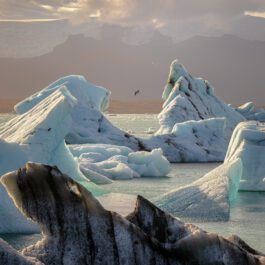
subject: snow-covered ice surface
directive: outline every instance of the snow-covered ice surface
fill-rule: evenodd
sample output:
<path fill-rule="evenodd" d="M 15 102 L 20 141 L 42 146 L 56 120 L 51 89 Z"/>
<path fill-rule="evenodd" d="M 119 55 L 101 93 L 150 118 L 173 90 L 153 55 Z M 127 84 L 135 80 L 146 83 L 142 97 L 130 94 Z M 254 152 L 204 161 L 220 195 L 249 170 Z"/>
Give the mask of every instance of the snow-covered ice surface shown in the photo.
<path fill-rule="evenodd" d="M 153 136 L 148 139 L 145 139 L 144 144 L 148 149 L 161 148 L 164 154 L 170 162 L 214 162 L 223 161 L 227 146 L 227 142 L 224 136 L 225 120 L 222 118 L 214 118 L 198 121 L 189 121 L 175 124 L 170 134 L 165 134 Z"/>
<path fill-rule="evenodd" d="M 115 180 L 120 179 L 131 179 L 137 177 L 165 177 L 170 171 L 170 164 L 164 156 L 161 149 L 155 149 L 150 152 L 142 151 L 135 152 L 131 149 L 127 147 L 110 145 L 98 144 L 94 145 L 90 144 L 85 144 L 81 145 L 72 145 L 68 146 L 73 155 L 77 157 L 80 169 L 90 180 L 98 184 L 107 184 L 111 182 L 109 179 Z M 97 174 L 92 174 L 93 171 Z"/>
<path fill-rule="evenodd" d="M 18 115 L 14 113 L 0 113 L 0 125 L 8 121 Z"/>
<path fill-rule="evenodd" d="M 145 139 L 141 139 L 145 148 L 149 149 L 158 148 L 162 148 L 164 155 L 172 162 L 176 162 L 183 161 L 181 162 L 204 161 L 204 162 L 211 161 L 221 161 L 224 159 L 227 146 L 227 140 L 223 137 L 224 133 L 225 121 L 223 118 L 216 118 L 199 121 L 189 121 L 181 123 L 175 125 L 174 129 L 171 134 L 152 136 L 148 138 L 146 128 L 158 128 L 158 121 L 154 115 L 139 115 L 125 114 L 120 115 L 108 115 L 108 117 L 113 124 L 127 131 L 132 131 L 138 136 L 144 136 Z"/>
<path fill-rule="evenodd" d="M 53 92 L 59 89 L 63 86 L 70 94 L 76 98 L 77 102 L 71 113 L 72 121 L 72 125 L 65 138 L 68 144 L 76 144 L 93 143 L 108 144 L 126 146 L 135 151 L 150 151 L 153 149 L 161 148 L 164 154 L 170 162 L 210 162 L 223 161 L 225 154 L 227 143 L 223 132 L 224 126 L 224 122 L 219 119 L 208 119 L 203 121 L 191 122 L 176 125 L 173 131 L 168 134 L 153 136 L 147 139 L 138 138 L 115 127 L 102 113 L 108 105 L 109 93 L 106 89 L 92 85 L 82 77 L 78 76 L 69 76 L 60 79 L 46 88 L 21 102 L 16 105 L 15 110 L 19 113 L 23 113 L 42 101 Z M 184 140 L 186 131 L 191 131 L 193 135 L 191 141 Z M 201 130 L 205 132 L 202 135 Z"/>
<path fill-rule="evenodd" d="M 155 199 L 155 204 L 159 206 L 162 209 L 177 216 L 189 218 L 201 221 L 225 221 L 229 220 L 230 212 L 230 204 L 236 199 L 239 183 L 242 173 L 241 159 L 238 159 L 221 165 L 198 180 L 187 185 L 170 191 Z"/>
<path fill-rule="evenodd" d="M 257 108 L 253 102 L 248 102 L 236 108 L 236 112 L 237 111 L 242 115 L 248 120 L 256 120 L 261 122 L 265 122 L 265 110 L 262 108 Z"/>
<path fill-rule="evenodd" d="M 44 163 L 58 166 L 62 171 L 72 176 L 73 178 L 86 184 L 91 191 L 100 192 L 100 188 L 88 181 L 79 169 L 76 161 L 65 144 L 64 139 L 72 124 L 71 115 L 72 109 L 77 102 L 66 89 L 62 88 L 53 93 L 27 112 L 21 115 L 17 116 L 0 126 L 0 175 L 16 169 L 23 165 L 28 161 Z M 31 223 L 21 216 L 10 200 L 2 186 L 0 186 L 0 194 L 1 198 L 0 205 L 0 233 L 17 232 L 31 232 L 36 231 L 36 226 Z"/>
<path fill-rule="evenodd" d="M 208 81 L 201 78 L 195 78 L 191 76 L 182 64 L 181 65 L 176 59 L 171 65 L 168 80 L 163 93 L 163 97 L 164 101 L 163 108 L 158 117 L 159 118 L 160 128 L 156 134 L 167 134 L 171 132 L 176 123 L 179 123 L 191 120 L 203 120 L 218 117 L 226 117 L 226 130 L 225 137 L 229 140 L 233 130 L 237 124 L 245 119 L 241 114 L 222 101 L 214 94 L 214 90 Z"/>
<path fill-rule="evenodd" d="M 239 190 L 256 191 L 265 191 L 265 124 L 255 121 L 247 121 L 239 124 L 235 129 L 231 138 L 226 157 L 225 162 L 232 161 L 240 157 L 243 167 L 242 171 L 242 175 Z"/>
<path fill-rule="evenodd" d="M 96 86 L 90 83 L 82 76 L 74 75 L 70 75 L 72 76 L 67 76 L 59 79 L 45 88 L 22 101 L 15 105 L 14 108 L 18 114 L 22 114 L 33 108 L 36 105 L 44 99 L 51 95 L 54 91 L 59 90 L 62 86 L 66 87 L 73 97 L 75 97 L 78 101 L 79 105 L 88 106 L 95 109 L 104 111 L 108 108 L 110 92 L 106 89 L 102 87 Z"/>
<path fill-rule="evenodd" d="M 77 101 L 77 103 L 74 107 L 71 113 L 72 119 L 72 124 L 65 138 L 67 143 L 71 144 L 94 143 L 99 143 L 119 145 L 125 145 L 137 151 L 141 146 L 141 142 L 135 137 L 122 131 L 110 123 L 102 113 L 104 111 L 108 108 L 110 91 L 102 87 L 96 86 L 87 81 L 83 76 L 71 75 L 73 76 L 67 76 L 60 79 L 33 95 L 19 103 L 14 107 L 15 111 L 20 114 L 26 112 L 55 91 L 64 86 L 68 91 Z"/>
<path fill-rule="evenodd" d="M 136 262 L 140 265 L 150 264 L 155 265 L 171 264 L 180 265 L 195 263 L 199 265 L 222 264 L 226 265 L 235 264 L 264 264 L 265 258 L 263 254 L 253 249 L 237 236 L 225 238 L 216 234 L 206 232 L 194 225 L 184 223 L 159 209 L 146 199 L 138 196 L 135 209 L 125 218 L 116 213 L 105 210 L 90 192 L 67 176 L 61 173 L 57 168 L 39 164 L 27 163 L 25 167 L 1 177 L 1 181 L 14 202 L 24 215 L 37 222 L 41 227 L 44 238 L 36 244 L 29 246 L 19 252 L 7 247 L 6 242 L 0 242 L 0 251 L 2 250 L 0 257 L 0 262 L 11 265 L 13 260 L 13 256 L 16 255 L 26 259 L 33 258 L 45 264 L 63 264 L 80 265 L 89 263 L 102 264 L 125 264 L 132 265 Z"/>

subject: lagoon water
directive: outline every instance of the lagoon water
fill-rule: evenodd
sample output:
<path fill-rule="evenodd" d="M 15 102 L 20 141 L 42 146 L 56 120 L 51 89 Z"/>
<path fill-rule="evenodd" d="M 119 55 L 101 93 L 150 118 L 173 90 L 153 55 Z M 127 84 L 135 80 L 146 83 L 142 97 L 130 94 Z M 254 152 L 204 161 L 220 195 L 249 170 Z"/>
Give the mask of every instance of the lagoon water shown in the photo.
<path fill-rule="evenodd" d="M 126 214 L 132 211 L 134 207 L 136 196 L 138 194 L 142 195 L 151 200 L 157 196 L 172 189 L 192 182 L 219 165 L 218 163 L 203 163 L 199 164 L 172 164 L 172 169 L 168 178 L 142 178 L 130 180 L 116 181 L 111 184 L 102 186 L 108 193 L 98 198 L 107 209 L 114 210 L 122 214 Z M 215 222 L 195 223 L 200 227 L 210 232 L 216 232 L 226 236 L 232 234 L 236 234 L 241 237 L 249 244 L 258 250 L 265 252 L 265 192 L 239 192 L 236 202 L 232 205 L 231 212 L 231 217 L 229 222 Z M 152 127 L 155 131 L 159 126 L 155 115 L 145 114 L 117 114 L 119 115 L 107 114 L 108 118 L 117 126 L 129 132 L 141 137 L 146 137 L 150 136 L 145 131 Z M 16 248 L 20 249 L 40 239 L 42 235 L 36 234 L 32 235 L 10 234 L 8 235 L 0 235 L 3 238 Z M 0 115 L 0 122 L 5 121 L 11 116 L 7 115 Z"/>

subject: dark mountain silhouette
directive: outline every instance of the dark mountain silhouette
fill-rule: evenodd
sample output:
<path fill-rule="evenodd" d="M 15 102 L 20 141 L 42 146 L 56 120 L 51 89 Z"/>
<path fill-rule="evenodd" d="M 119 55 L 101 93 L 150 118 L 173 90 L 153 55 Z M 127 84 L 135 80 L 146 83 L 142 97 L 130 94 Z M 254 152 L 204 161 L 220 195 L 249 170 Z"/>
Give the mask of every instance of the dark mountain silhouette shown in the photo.
<path fill-rule="evenodd" d="M 227 102 L 237 104 L 250 100 L 254 101 L 259 105 L 264 105 L 265 97 L 265 42 L 246 40 L 230 35 L 225 35 L 221 37 L 195 37 L 179 43 L 173 43 L 170 38 L 156 31 L 148 43 L 140 45 L 129 45 L 122 42 L 121 35 L 118 31 L 114 38 L 107 34 L 100 41 L 81 35 L 71 35 L 66 42 L 54 48 L 53 52 L 33 58 L 0 58 L 1 98 L 23 98 L 42 88 L 62 76 L 72 74 L 82 74 L 90 81 L 96 84 L 104 86 L 111 90 L 113 99 L 124 100 L 155 100 L 161 98 L 162 91 L 167 79 L 170 62 L 177 57 L 193 75 L 203 77 L 209 80 L 216 89 L 216 93 Z M 141 94 L 136 97 L 132 96 L 135 90 L 140 90 Z"/>

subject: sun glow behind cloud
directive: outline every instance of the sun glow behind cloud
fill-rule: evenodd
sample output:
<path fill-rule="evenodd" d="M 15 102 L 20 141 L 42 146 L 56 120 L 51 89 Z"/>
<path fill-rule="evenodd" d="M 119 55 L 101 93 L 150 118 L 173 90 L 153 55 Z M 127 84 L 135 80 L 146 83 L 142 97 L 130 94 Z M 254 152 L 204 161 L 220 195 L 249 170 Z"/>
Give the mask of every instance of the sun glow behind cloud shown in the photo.
<path fill-rule="evenodd" d="M 265 20 L 265 12 L 256 12 L 250 11 L 246 11 L 245 10 L 244 15 L 249 16 L 257 17 L 264 18 Z"/>
<path fill-rule="evenodd" d="M 40 8 L 46 11 L 52 16 L 58 18 L 62 17 L 66 17 L 74 23 L 81 23 L 86 22 L 89 18 L 97 19 L 102 22 L 112 23 L 115 22 L 121 22 L 121 20 L 124 20 L 130 16 L 130 12 L 133 5 L 131 1 L 127 0 L 105 0 L 101 1 L 89 0 L 78 0 L 76 1 L 67 2 L 63 3 L 61 2 L 57 5 L 39 4 L 36 0 L 35 2 Z"/>
<path fill-rule="evenodd" d="M 165 27 L 165 23 L 159 19 L 155 18 L 152 19 L 152 23 L 154 27 L 154 28 L 158 29 L 163 27 L 164 25 Z"/>

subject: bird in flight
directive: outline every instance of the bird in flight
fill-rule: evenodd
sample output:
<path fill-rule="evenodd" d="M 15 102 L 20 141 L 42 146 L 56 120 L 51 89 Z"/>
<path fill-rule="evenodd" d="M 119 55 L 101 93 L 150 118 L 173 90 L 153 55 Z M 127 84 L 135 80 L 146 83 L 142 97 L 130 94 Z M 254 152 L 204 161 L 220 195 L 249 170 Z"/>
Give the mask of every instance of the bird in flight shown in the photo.
<path fill-rule="evenodd" d="M 134 93 L 135 96 L 140 93 L 140 90 L 136 90 Z"/>

